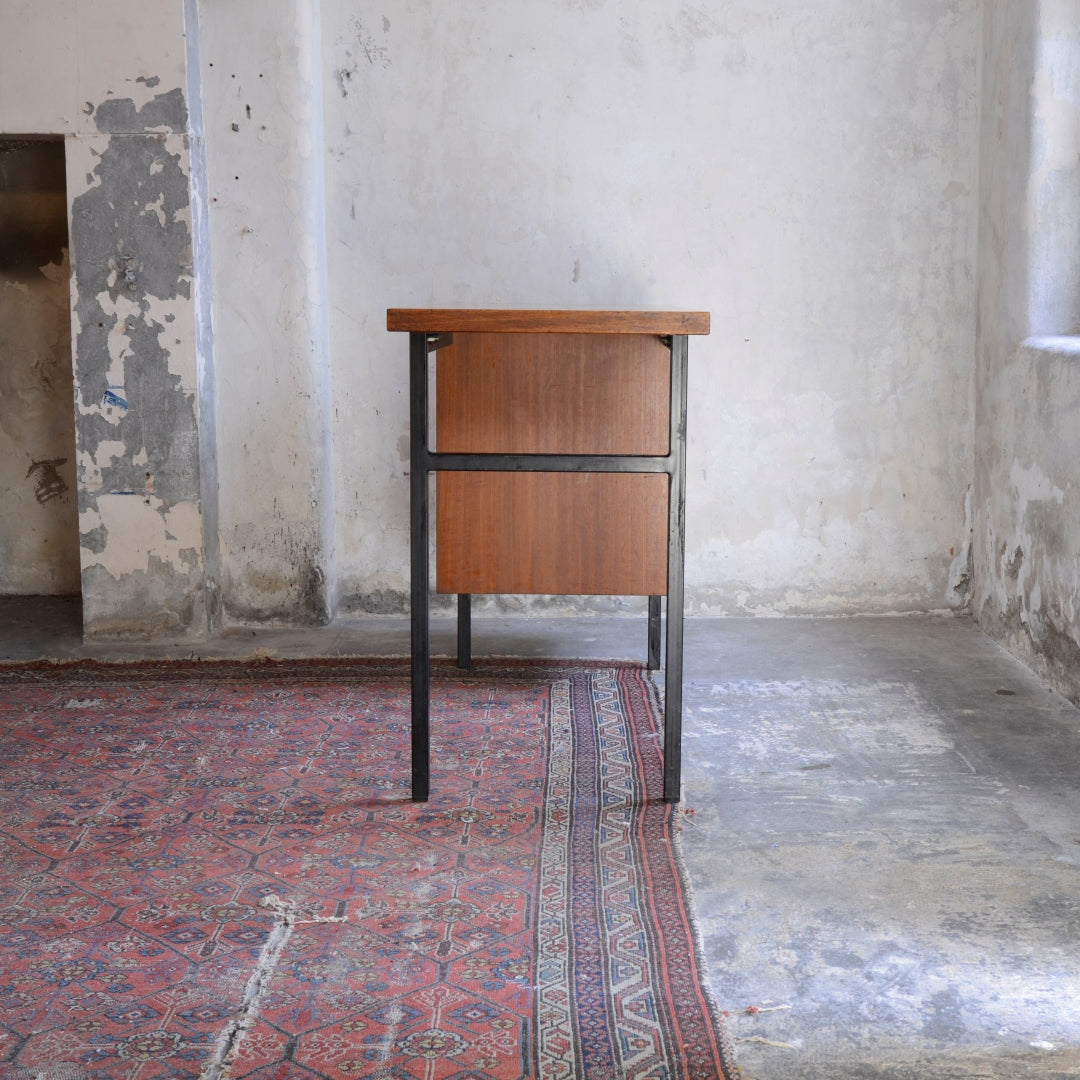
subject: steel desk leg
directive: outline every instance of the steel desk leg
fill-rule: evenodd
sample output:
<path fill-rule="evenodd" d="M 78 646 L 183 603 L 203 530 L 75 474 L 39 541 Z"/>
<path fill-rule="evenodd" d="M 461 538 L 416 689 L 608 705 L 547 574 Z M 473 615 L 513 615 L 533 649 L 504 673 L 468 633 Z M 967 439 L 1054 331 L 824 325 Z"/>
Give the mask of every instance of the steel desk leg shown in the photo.
<path fill-rule="evenodd" d="M 650 595 L 648 599 L 648 657 L 647 666 L 649 670 L 658 670 L 660 666 L 661 654 L 661 595 Z"/>
<path fill-rule="evenodd" d="M 676 335 L 671 338 L 671 419 L 670 446 L 671 464 L 669 498 L 667 613 L 667 637 L 665 681 L 664 781 L 664 800 L 670 802 L 678 802 L 681 794 L 681 759 L 684 603 L 685 483 L 688 340 L 686 335 Z"/>
<path fill-rule="evenodd" d="M 430 677 L 429 554 L 428 471 L 428 421 L 427 336 L 423 333 L 410 333 L 410 557 L 411 579 L 411 785 L 413 801 L 427 801 L 429 797 L 430 772 L 429 751 Z"/>
<path fill-rule="evenodd" d="M 471 634 L 471 594 L 458 594 L 457 644 L 457 667 L 464 669 L 470 669 L 472 665 Z"/>

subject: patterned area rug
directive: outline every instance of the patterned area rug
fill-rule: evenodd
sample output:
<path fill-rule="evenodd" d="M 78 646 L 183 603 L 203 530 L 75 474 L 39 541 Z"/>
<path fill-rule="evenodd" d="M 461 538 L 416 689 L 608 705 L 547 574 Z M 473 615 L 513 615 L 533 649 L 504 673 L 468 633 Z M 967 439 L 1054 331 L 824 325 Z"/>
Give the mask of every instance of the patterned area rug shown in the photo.
<path fill-rule="evenodd" d="M 485 662 L 469 673 L 438 665 L 432 683 L 432 799 L 417 805 L 408 799 L 408 669 L 387 660 L 0 667 L 0 1076 L 73 1080 L 378 1078 L 382 1080 L 484 1080 L 488 1078 L 706 1080 L 734 1075 L 717 1015 L 704 990 L 677 848 L 677 808 L 663 803 L 658 711 L 652 686 L 638 666 Z"/>

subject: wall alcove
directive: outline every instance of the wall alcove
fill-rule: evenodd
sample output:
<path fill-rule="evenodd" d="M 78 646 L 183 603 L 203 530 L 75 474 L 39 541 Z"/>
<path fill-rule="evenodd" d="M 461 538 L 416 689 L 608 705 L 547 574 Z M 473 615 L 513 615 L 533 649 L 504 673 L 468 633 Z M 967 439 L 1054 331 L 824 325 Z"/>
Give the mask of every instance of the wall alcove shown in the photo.
<path fill-rule="evenodd" d="M 3 493 L 3 512 L 0 516 L 0 596 L 79 596 L 80 566 L 76 477 L 65 150 L 63 137 L 0 135 L 0 489 Z"/>

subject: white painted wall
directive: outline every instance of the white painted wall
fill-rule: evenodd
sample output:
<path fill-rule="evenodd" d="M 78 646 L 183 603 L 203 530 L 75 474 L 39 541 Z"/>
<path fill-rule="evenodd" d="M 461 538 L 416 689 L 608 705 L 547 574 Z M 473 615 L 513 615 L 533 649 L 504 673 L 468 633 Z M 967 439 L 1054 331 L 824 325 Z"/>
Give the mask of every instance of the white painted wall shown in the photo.
<path fill-rule="evenodd" d="M 943 608 L 966 600 L 967 491 L 971 480 L 976 166 L 976 78 L 981 6 L 973 0 L 742 2 L 657 3 L 391 0 L 324 0 L 325 124 L 340 594 L 344 608 L 394 609 L 407 585 L 406 343 L 384 330 L 387 306 L 671 306 L 712 311 L 712 336 L 691 341 L 687 591 L 690 612 L 819 613 Z"/>
<path fill-rule="evenodd" d="M 222 592 L 226 620 L 307 624 L 325 622 L 335 610 L 332 425 L 329 419 L 330 369 L 328 342 L 323 160 L 320 10 L 311 0 L 243 0 L 230 4 L 199 3 L 202 91 L 208 167 L 208 219 L 212 260 Z"/>
<path fill-rule="evenodd" d="M 306 622 L 349 609 L 401 610 L 407 590 L 407 414 L 404 339 L 385 333 L 385 308 L 404 305 L 671 306 L 711 310 L 714 333 L 691 344 L 687 593 L 691 612 L 819 613 L 940 608 L 966 600 L 972 444 L 977 133 L 976 92 L 982 6 L 975 0 L 780 3 L 776 0 L 507 2 L 415 0 L 186 4 L 199 17 L 197 66 L 203 85 L 208 183 L 195 176 L 212 250 L 217 437 L 193 430 L 204 465 L 214 455 L 220 496 L 221 593 L 228 619 Z M 0 131 L 58 131 L 78 140 L 87 166 L 113 134 L 97 130 L 103 101 L 130 97 L 136 110 L 169 88 L 198 85 L 185 66 L 185 4 L 168 0 L 131 7 L 114 0 L 14 0 L 3 7 Z M 210 372 L 193 342 L 194 303 L 175 365 L 188 395 Z M 122 583 L 152 592 L 154 558 L 175 558 L 168 539 L 137 581 L 116 552 Z"/>
<path fill-rule="evenodd" d="M 5 0 L 0 9 L 2 62 L 0 66 L 0 131 L 47 134 L 97 133 L 94 110 L 108 98 L 132 98 L 140 104 L 154 96 L 145 79 L 157 78 L 165 89 L 185 86 L 184 43 L 184 9 L 182 0 L 145 0 L 137 5 L 120 0 Z"/>

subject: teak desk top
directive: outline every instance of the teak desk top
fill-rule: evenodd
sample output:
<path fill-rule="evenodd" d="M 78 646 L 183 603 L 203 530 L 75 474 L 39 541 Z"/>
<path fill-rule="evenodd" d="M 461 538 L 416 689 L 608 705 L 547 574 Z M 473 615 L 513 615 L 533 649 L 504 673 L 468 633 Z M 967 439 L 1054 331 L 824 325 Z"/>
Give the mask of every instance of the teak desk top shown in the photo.
<path fill-rule="evenodd" d="M 387 330 L 394 331 L 440 333 L 535 333 L 600 334 L 706 335 L 710 333 L 710 313 L 643 309 L 621 311 L 514 309 L 397 309 L 387 310 Z"/>

